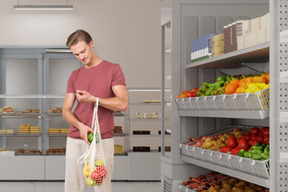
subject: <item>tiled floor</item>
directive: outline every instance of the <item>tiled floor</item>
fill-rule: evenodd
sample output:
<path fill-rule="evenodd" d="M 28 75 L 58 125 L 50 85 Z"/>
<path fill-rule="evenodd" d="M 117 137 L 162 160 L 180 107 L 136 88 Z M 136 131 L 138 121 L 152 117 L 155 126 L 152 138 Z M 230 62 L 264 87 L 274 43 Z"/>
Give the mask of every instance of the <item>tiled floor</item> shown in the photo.
<path fill-rule="evenodd" d="M 15 192 L 19 191 L 24 192 L 64 192 L 64 183 L 62 182 L 0 182 L 0 192 Z M 112 192 L 160 192 L 161 190 L 161 183 L 159 182 L 112 182 Z M 90 188 L 86 187 L 84 192 L 92 192 L 94 191 Z"/>

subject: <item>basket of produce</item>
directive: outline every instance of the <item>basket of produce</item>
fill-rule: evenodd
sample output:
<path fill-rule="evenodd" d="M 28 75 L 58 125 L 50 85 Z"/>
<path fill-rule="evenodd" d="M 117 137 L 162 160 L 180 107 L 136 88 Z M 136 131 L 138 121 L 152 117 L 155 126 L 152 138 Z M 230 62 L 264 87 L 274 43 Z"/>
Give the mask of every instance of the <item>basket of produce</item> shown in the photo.
<path fill-rule="evenodd" d="M 217 110 L 221 111 L 226 110 L 243 110 L 264 111 L 269 109 L 269 73 L 264 73 L 260 75 L 247 75 L 225 76 L 227 77 L 222 76 L 218 77 L 216 81 L 212 83 L 203 82 L 199 89 L 194 88 L 194 89 L 186 91 L 182 91 L 178 96 L 176 100 L 179 110 Z M 189 100 L 183 99 L 184 98 L 194 98 Z"/>
<path fill-rule="evenodd" d="M 228 191 L 251 192 L 269 192 L 269 189 L 260 186 L 240 179 L 217 173 L 218 172 L 212 172 L 205 175 L 200 175 L 196 177 L 189 177 L 188 179 L 183 181 L 179 186 L 179 191 L 182 192 L 221 192 Z"/>
<path fill-rule="evenodd" d="M 222 166 L 223 167 L 253 175 L 258 176 L 264 178 L 269 178 L 269 127 L 264 127 L 234 126 L 228 126 L 227 128 L 210 135 L 211 136 L 204 136 L 196 138 L 189 138 L 190 142 L 181 145 L 181 154 L 193 158 L 202 160 L 206 162 Z"/>

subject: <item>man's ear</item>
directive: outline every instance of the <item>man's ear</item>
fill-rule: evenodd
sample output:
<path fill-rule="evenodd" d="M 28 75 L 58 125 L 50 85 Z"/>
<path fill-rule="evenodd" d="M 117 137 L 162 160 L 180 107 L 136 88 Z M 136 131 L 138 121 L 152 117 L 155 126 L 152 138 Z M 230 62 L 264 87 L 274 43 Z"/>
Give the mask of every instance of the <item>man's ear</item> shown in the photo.
<path fill-rule="evenodd" d="M 90 44 L 89 44 L 91 48 L 94 48 L 94 42 L 95 41 L 91 40 Z"/>

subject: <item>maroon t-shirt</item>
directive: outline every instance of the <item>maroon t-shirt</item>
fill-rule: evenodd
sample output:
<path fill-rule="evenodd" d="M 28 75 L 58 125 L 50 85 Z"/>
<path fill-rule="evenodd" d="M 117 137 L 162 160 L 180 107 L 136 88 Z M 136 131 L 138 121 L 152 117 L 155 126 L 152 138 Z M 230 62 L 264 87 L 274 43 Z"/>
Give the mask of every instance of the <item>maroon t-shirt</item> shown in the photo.
<path fill-rule="evenodd" d="M 66 93 L 76 93 L 77 90 L 83 90 L 88 92 L 96 97 L 103 98 L 107 98 L 116 97 L 111 88 L 116 85 L 125 85 L 125 78 L 123 73 L 119 64 L 114 64 L 103 60 L 101 63 L 94 67 L 88 69 L 84 67 L 84 66 L 72 72 L 68 80 Z M 101 134 L 102 139 L 113 138 L 114 120 L 114 113 L 112 110 L 99 106 L 98 111 L 98 116 Z M 77 101 L 76 107 L 73 113 L 78 120 L 87 126 L 91 127 L 94 107 L 94 103 L 81 103 Z M 77 139 L 81 139 L 79 130 L 75 126 L 70 126 L 68 137 Z"/>

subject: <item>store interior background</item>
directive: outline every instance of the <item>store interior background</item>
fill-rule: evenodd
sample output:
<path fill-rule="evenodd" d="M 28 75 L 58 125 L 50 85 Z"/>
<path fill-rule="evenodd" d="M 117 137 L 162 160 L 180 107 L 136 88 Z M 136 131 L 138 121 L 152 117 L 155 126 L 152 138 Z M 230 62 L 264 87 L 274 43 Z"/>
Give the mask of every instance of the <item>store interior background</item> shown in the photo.
<path fill-rule="evenodd" d="M 161 89 L 161 24 L 168 22 L 171 18 L 171 10 L 168 8 L 172 2 L 164 0 L 160 1 L 150 0 L 95 0 L 69 0 L 69 4 L 74 6 L 74 11 L 19 11 L 13 10 L 13 6 L 18 4 L 23 5 L 45 5 L 49 4 L 58 5 L 66 4 L 67 0 L 0 0 L 0 24 L 3 26 L 0 31 L 0 48 L 65 48 L 66 38 L 73 32 L 78 29 L 83 29 L 89 32 L 94 40 L 96 53 L 103 59 L 111 62 L 120 64 L 124 72 L 128 89 L 136 88 L 149 89 Z M 47 188 L 47 186 L 31 184 L 25 182 L 18 185 L 24 190 L 34 188 L 34 190 Z M 15 185 L 12 180 L 0 187 L 3 189 L 8 186 L 11 190 L 10 186 Z M 157 189 L 161 186 L 159 181 L 159 185 L 151 184 L 147 185 Z M 62 183 L 53 186 L 62 189 Z M 121 183 L 116 186 L 121 188 Z M 122 190 L 125 191 L 124 187 L 122 184 Z M 155 98 L 160 100 L 160 91 L 159 98 Z M 139 189 L 139 185 L 135 186 Z"/>
<path fill-rule="evenodd" d="M 83 29 L 89 32 L 95 41 L 95 49 L 98 55 L 103 59 L 120 64 L 124 72 L 126 79 L 128 88 L 160 88 L 161 82 L 161 69 L 160 65 L 161 61 L 161 45 L 160 18 L 161 14 L 160 9 L 161 4 L 160 1 L 150 0 L 138 0 L 134 1 L 128 0 L 86 0 L 82 1 L 78 0 L 69 0 L 69 4 L 74 6 L 74 11 L 17 11 L 13 10 L 13 6 L 18 4 L 18 0 L 0 0 L 0 22 L 1 26 L 0 37 L 0 47 L 61 47 L 65 47 L 67 37 L 73 32 L 78 29 Z M 66 0 L 33 0 L 20 0 L 19 5 L 29 5 L 52 4 L 57 5 L 62 4 L 66 4 Z"/>

